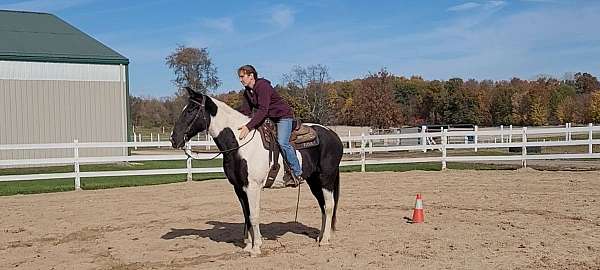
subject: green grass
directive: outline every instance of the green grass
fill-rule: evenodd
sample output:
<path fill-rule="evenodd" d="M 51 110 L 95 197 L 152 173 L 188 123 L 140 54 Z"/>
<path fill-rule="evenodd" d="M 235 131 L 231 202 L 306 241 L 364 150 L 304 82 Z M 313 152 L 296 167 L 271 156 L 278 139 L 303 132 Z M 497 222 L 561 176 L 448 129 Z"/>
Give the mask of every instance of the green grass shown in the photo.
<path fill-rule="evenodd" d="M 186 180 L 186 174 L 179 174 L 175 175 L 128 176 L 110 177 L 81 178 L 82 189 L 97 189 L 163 184 L 181 182 Z M 42 193 L 66 191 L 74 190 L 74 178 L 69 179 L 36 180 L 26 181 L 16 181 L 0 182 L 0 196 L 8 195 L 23 194 Z M 142 162 L 134 162 L 110 164 L 102 164 L 80 165 L 80 172 L 93 171 L 112 171 L 135 170 L 164 169 L 186 168 L 186 161 L 146 161 Z M 4 169 L 0 169 L 0 175 L 46 174 L 49 173 L 64 173 L 73 172 L 73 166 L 54 166 L 50 167 L 18 168 Z M 214 160 L 192 160 L 192 167 L 196 168 L 217 167 L 222 167 L 222 160 L 216 159 Z M 210 179 L 220 179 L 225 178 L 224 173 L 207 173 L 203 174 L 193 174 L 193 180 L 199 181 Z"/>
<path fill-rule="evenodd" d="M 44 180 L 22 181 L 0 182 L 0 196 L 23 194 L 48 193 L 53 192 L 69 191 L 74 190 L 74 179 L 54 179 L 52 180 Z"/>
<path fill-rule="evenodd" d="M 94 164 L 80 165 L 80 172 L 93 171 L 112 171 L 135 170 L 164 169 L 169 169 L 186 168 L 186 161 L 182 160 L 178 160 L 176 161 L 154 161 L 132 162 L 127 162 L 108 164 Z M 0 175 L 13 175 L 36 174 L 63 173 L 73 172 L 74 167 L 71 165 L 66 166 L 37 167 L 25 168 L 16 168 L 0 169 Z M 192 167 L 199 168 L 222 167 L 222 159 L 217 159 L 213 160 L 192 160 Z"/>
<path fill-rule="evenodd" d="M 133 176 L 81 178 L 82 189 L 88 190 L 163 184 L 187 181 L 185 174 L 171 175 Z M 0 182 L 0 196 L 68 191 L 74 190 L 74 179 L 55 179 L 51 180 L 14 181 L 6 182 Z M 148 161 L 142 163 L 90 165 L 82 166 L 82 171 L 97 171 L 147 169 L 185 168 L 185 161 Z M 430 163 L 392 164 L 366 165 L 367 172 L 378 172 L 387 171 L 400 172 L 413 170 L 434 171 L 441 171 L 441 164 L 437 163 Z M 72 171 L 72 166 L 61 166 L 57 167 L 35 168 L 13 169 L 0 169 L 0 175 L 22 174 L 39 173 L 68 172 Z M 469 169 L 480 170 L 513 169 L 517 168 L 505 165 L 492 165 L 469 163 L 448 163 L 448 169 Z M 224 173 L 193 174 L 193 181 L 200 181 L 212 179 L 225 179 Z M 222 160 L 207 161 L 201 160 L 193 160 L 193 167 L 220 167 Z M 360 172 L 360 166 L 347 166 L 339 168 L 341 172 Z"/>

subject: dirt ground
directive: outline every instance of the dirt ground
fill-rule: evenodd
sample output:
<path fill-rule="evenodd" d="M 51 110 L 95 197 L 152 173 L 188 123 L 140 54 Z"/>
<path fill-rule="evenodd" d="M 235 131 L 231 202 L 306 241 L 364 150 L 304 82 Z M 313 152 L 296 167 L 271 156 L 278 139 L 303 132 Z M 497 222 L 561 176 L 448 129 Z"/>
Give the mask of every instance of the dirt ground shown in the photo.
<path fill-rule="evenodd" d="M 384 173 L 342 173 L 342 188 L 338 216 L 338 229 L 330 246 L 320 247 L 315 243 L 321 219 L 316 202 L 306 187 L 302 188 L 298 223 L 293 223 L 297 189 L 265 190 L 262 197 L 261 230 L 265 239 L 260 258 L 251 258 L 242 249 L 242 217 L 240 208 L 230 185 L 224 180 L 102 190 L 0 197 L 0 269 L 354 269 L 600 269 L 600 172 L 542 172 L 528 169 L 514 171 L 464 171 Z M 422 193 L 425 211 L 425 224 L 408 224 L 405 218 L 411 216 L 416 193 Z"/>

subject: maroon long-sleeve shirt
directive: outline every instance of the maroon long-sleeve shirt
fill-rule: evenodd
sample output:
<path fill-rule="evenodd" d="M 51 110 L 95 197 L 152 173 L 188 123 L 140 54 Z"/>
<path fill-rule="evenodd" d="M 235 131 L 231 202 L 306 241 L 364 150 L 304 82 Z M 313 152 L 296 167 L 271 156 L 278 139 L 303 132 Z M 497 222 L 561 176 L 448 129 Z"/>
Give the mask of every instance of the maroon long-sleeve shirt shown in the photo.
<path fill-rule="evenodd" d="M 268 80 L 259 77 L 256 81 L 253 89 L 246 87 L 244 93 L 245 101 L 242 105 L 240 111 L 244 114 L 251 117 L 251 119 L 246 125 L 249 129 L 253 129 L 259 126 L 265 118 L 270 118 L 276 120 L 282 118 L 293 117 L 293 112 L 291 108 L 273 88 Z"/>

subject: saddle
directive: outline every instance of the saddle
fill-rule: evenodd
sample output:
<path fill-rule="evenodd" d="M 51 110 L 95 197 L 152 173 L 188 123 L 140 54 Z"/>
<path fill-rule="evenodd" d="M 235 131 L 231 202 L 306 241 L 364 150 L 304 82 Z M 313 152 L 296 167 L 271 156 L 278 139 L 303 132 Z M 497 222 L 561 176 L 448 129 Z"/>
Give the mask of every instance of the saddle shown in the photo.
<path fill-rule="evenodd" d="M 280 150 L 279 145 L 277 142 L 277 128 L 275 123 L 269 119 L 267 119 L 259 126 L 258 130 L 261 135 L 264 148 L 269 151 L 269 162 L 272 164 L 269 172 L 265 186 L 268 188 L 272 186 L 279 171 L 280 167 L 278 161 Z M 295 150 L 299 150 L 314 147 L 319 145 L 319 140 L 316 132 L 312 127 L 302 124 L 299 120 L 295 119 L 293 125 L 292 131 L 289 142 L 293 146 Z M 284 160 L 285 173 L 287 177 L 291 177 L 291 170 L 289 167 L 287 160 Z"/>

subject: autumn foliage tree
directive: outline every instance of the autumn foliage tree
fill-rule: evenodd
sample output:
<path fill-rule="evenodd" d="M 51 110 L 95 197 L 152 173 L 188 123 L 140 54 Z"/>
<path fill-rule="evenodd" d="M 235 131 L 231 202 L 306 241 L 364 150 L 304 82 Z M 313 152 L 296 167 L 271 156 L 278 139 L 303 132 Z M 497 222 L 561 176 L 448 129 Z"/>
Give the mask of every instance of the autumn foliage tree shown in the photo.
<path fill-rule="evenodd" d="M 448 80 L 426 80 L 418 76 L 406 77 L 396 76 L 383 69 L 377 73 L 346 81 L 332 81 L 327 67 L 322 65 L 314 65 L 306 67 L 297 66 L 283 76 L 283 84 L 275 85 L 275 89 L 293 108 L 296 116 L 303 120 L 329 125 L 356 125 L 383 128 L 440 124 L 475 124 L 483 126 L 511 125 L 560 125 L 571 122 L 576 123 L 600 122 L 600 83 L 592 74 L 579 72 L 560 80 L 545 76 L 540 76 L 535 80 L 524 80 L 517 78 L 501 81 L 481 81 L 452 78 Z M 185 96 L 179 92 L 172 96 L 164 98 L 142 97 L 131 97 L 132 119 L 135 125 L 153 126 L 160 125 L 168 125 L 177 117 L 186 101 Z M 215 96 L 235 109 L 239 108 L 243 97 L 240 91 L 230 91 Z M 180 73 L 188 70 L 182 66 Z M 188 82 L 181 80 L 181 85 Z M 185 79 L 186 75 L 179 79 Z"/>
<path fill-rule="evenodd" d="M 369 76 L 363 79 L 359 89 L 355 92 L 353 100 L 352 111 L 354 116 L 353 120 L 355 125 L 368 126 L 375 128 L 387 128 L 401 125 L 403 122 L 401 111 L 393 96 L 392 89 L 393 76 L 384 69 L 377 73 Z"/>

